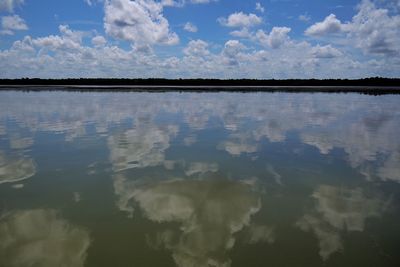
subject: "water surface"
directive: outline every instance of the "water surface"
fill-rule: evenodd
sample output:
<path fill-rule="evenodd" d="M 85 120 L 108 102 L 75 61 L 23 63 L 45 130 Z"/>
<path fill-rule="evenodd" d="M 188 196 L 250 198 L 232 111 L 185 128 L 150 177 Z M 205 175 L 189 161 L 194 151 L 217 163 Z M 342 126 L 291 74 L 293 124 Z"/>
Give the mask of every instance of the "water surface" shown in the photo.
<path fill-rule="evenodd" d="M 289 93 L 126 93 L 17 92 L 0 92 L 0 266 L 253 266 L 399 266 L 400 230 L 400 99 L 399 95 L 370 96 L 357 94 Z"/>

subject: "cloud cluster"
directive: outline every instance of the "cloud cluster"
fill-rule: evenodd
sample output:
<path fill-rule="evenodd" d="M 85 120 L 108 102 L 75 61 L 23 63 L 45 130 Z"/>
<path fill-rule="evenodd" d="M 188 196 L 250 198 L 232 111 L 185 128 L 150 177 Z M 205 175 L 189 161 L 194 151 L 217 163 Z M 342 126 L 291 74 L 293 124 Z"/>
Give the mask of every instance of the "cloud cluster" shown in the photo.
<path fill-rule="evenodd" d="M 106 33 L 114 38 L 129 41 L 139 48 L 142 48 L 147 46 L 156 44 L 165 45 L 173 45 L 178 43 L 179 39 L 178 35 L 170 30 L 168 20 L 162 15 L 163 7 L 161 3 L 151 0 L 138 0 L 134 1 L 126 0 L 106 0 L 104 8 L 105 15 L 104 20 L 104 26 Z"/>
<path fill-rule="evenodd" d="M 330 45 L 322 46 L 318 45 L 312 48 L 312 54 L 317 58 L 331 58 L 338 57 L 344 55 L 339 50 L 335 48 Z"/>
<path fill-rule="evenodd" d="M 246 14 L 242 12 L 237 12 L 232 14 L 231 14 L 226 18 L 222 17 L 218 19 L 218 22 L 222 25 L 228 27 L 234 27 L 243 28 L 243 27 L 247 28 L 252 27 L 258 25 L 262 23 L 262 19 L 256 15 L 251 13 L 250 14 Z"/>
<path fill-rule="evenodd" d="M 329 34 L 333 34 L 342 32 L 344 30 L 343 27 L 342 23 L 338 20 L 334 14 L 331 14 L 325 18 L 322 22 L 318 22 L 308 28 L 305 32 L 306 35 L 315 36 L 320 36 Z"/>
<path fill-rule="evenodd" d="M 21 31 L 28 30 L 28 27 L 23 19 L 17 15 L 12 15 L 10 16 L 5 16 L 1 18 L 1 27 L 0 34 L 13 35 L 14 33 L 14 31 Z"/>
<path fill-rule="evenodd" d="M 305 32 L 305 35 L 321 37 L 336 34 L 342 35 L 347 40 L 349 45 L 362 49 L 365 54 L 369 54 L 391 56 L 400 52 L 400 15 L 390 15 L 389 10 L 382 8 L 378 8 L 374 3 L 369 0 L 363 0 L 358 6 L 358 13 L 354 16 L 350 22 L 343 23 L 332 13 L 321 22 L 318 22 L 308 28 Z"/>
<path fill-rule="evenodd" d="M 286 27 L 273 27 L 270 33 L 266 34 L 263 30 L 258 30 L 255 37 L 257 38 L 258 42 L 265 46 L 269 46 L 274 49 L 278 48 L 288 42 L 289 40 L 288 34 L 291 30 L 290 28 Z"/>
<path fill-rule="evenodd" d="M 363 1 L 358 8 L 358 12 L 350 22 L 343 23 L 332 13 L 326 19 L 311 26 L 304 32 L 311 38 L 323 43 L 315 45 L 312 41 L 301 41 L 291 38 L 292 28 L 283 26 L 274 26 L 269 30 L 261 28 L 264 20 L 255 14 L 239 12 L 232 13 L 228 17 L 219 19 L 220 24 L 233 29 L 230 33 L 233 37 L 218 45 L 206 40 L 191 40 L 182 46 L 175 46 L 176 53 L 172 56 L 160 55 L 158 51 L 158 45 L 177 45 L 180 38 L 171 28 L 162 10 L 168 1 L 140 0 L 135 1 L 123 0 L 106 0 L 104 4 L 104 25 L 107 36 L 103 36 L 89 32 L 76 31 L 65 25 L 59 25 L 60 34 L 38 37 L 26 36 L 22 39 L 14 42 L 10 48 L 0 51 L 0 76 L 5 78 L 32 77 L 54 78 L 63 77 L 145 77 L 188 78 L 197 77 L 220 78 L 355 78 L 369 76 L 399 76 L 400 62 L 395 56 L 383 57 L 400 51 L 398 38 L 398 22 L 400 16 L 392 15 L 385 9 L 379 9 L 369 1 Z M 5 23 L 9 26 L 7 32 L 26 28 L 21 17 L 18 23 Z M 126 41 L 132 44 L 130 48 L 121 48 L 113 39 Z M 187 31 L 196 32 L 197 26 L 188 23 L 183 26 Z M 351 53 L 352 49 L 361 49 L 368 57 L 360 57 L 358 53 Z M 335 39 L 329 43 L 332 34 Z"/>

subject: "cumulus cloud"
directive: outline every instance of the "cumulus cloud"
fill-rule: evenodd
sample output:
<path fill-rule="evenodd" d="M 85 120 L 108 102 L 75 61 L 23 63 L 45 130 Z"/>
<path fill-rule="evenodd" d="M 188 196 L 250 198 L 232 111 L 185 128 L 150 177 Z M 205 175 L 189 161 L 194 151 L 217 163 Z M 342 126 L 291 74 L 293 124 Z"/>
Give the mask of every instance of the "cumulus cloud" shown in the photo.
<path fill-rule="evenodd" d="M 244 45 L 237 40 L 228 40 L 225 44 L 225 46 L 223 52 L 226 55 L 232 56 L 236 55 L 241 51 L 246 48 Z"/>
<path fill-rule="evenodd" d="M 366 53 L 389 55 L 399 54 L 400 50 L 400 15 L 389 15 L 389 10 L 377 8 L 373 2 L 367 0 L 363 0 L 359 6 L 359 12 L 353 18 L 352 22 L 348 25 L 349 37 L 354 39 L 357 47 L 361 48 Z"/>
<path fill-rule="evenodd" d="M 23 4 L 24 4 L 24 0 L 0 0 L 0 11 L 4 11 L 13 12 L 15 7 L 19 6 Z"/>
<path fill-rule="evenodd" d="M 388 77 L 399 76 L 399 68 L 396 68 L 396 56 L 373 61 L 363 62 L 350 53 L 345 53 L 341 56 L 331 57 L 339 54 L 334 49 L 339 50 L 340 46 L 331 45 L 332 49 L 326 48 L 326 45 L 314 46 L 306 41 L 297 41 L 289 37 L 289 27 L 275 27 L 269 33 L 262 30 L 254 32 L 250 31 L 246 28 L 239 28 L 235 36 L 242 38 L 247 38 L 245 45 L 237 40 L 229 40 L 224 44 L 220 46 L 212 42 L 208 43 L 203 40 L 190 40 L 176 55 L 169 57 L 157 55 L 157 51 L 148 45 L 139 47 L 135 45 L 124 49 L 108 38 L 96 37 L 93 32 L 83 32 L 75 30 L 66 25 L 61 25 L 59 34 L 37 37 L 26 36 L 14 42 L 11 47 L 0 51 L 0 76 L 5 78 L 32 77 L 57 78 L 62 77 L 142 77 L 193 78 L 197 77 L 236 78 L 320 78 L 334 77 L 349 78 L 371 76 L 380 73 Z M 201 117 L 193 117 L 197 126 L 204 122 L 200 122 Z M 251 43 L 262 44 L 262 48 Z M 330 60 L 323 60 L 329 56 Z"/>
<path fill-rule="evenodd" d="M 270 33 L 266 34 L 263 30 L 258 30 L 255 37 L 261 44 L 270 46 L 270 47 L 275 49 L 278 48 L 283 45 L 287 42 L 289 41 L 288 33 L 292 30 L 291 29 L 287 27 L 273 27 Z"/>
<path fill-rule="evenodd" d="M 253 33 L 248 30 L 250 29 L 246 28 L 242 28 L 242 29 L 229 32 L 231 33 L 229 34 L 235 37 L 242 38 L 251 38 Z"/>
<path fill-rule="evenodd" d="M 189 32 L 197 32 L 198 30 L 197 26 L 196 26 L 190 22 L 187 22 L 186 24 L 185 22 L 184 29 L 185 30 Z"/>
<path fill-rule="evenodd" d="M 84 33 L 79 31 L 74 31 L 70 29 L 68 25 L 59 25 L 59 30 L 62 36 L 56 35 L 52 35 L 31 40 L 32 44 L 39 47 L 44 47 L 54 51 L 59 49 L 66 50 L 70 49 L 73 50 L 78 50 L 81 46 L 82 40 Z"/>
<path fill-rule="evenodd" d="M 107 42 L 107 40 L 102 36 L 98 36 L 100 35 L 93 37 L 92 40 L 92 44 L 95 46 L 102 46 L 106 44 Z"/>
<path fill-rule="evenodd" d="M 187 56 L 200 56 L 200 57 L 209 55 L 210 53 L 210 51 L 208 49 L 208 43 L 202 40 L 198 39 L 199 40 L 192 40 L 188 43 L 187 47 L 184 48 L 183 53 Z"/>
<path fill-rule="evenodd" d="M 243 27 L 247 28 L 252 27 L 258 25 L 262 23 L 262 18 L 257 16 L 257 15 L 250 13 L 251 14 L 246 14 L 242 12 L 237 12 L 230 15 L 226 18 L 222 17 L 217 20 L 221 25 L 228 27 L 232 27 L 243 28 Z"/>
<path fill-rule="evenodd" d="M 237 40 L 229 40 L 225 43 L 223 51 L 222 49 L 223 62 L 228 65 L 238 65 L 241 60 L 240 61 L 241 52 L 246 49 L 246 48 L 247 47 Z"/>
<path fill-rule="evenodd" d="M 354 16 L 350 22 L 344 23 L 337 19 L 335 15 L 331 14 L 327 17 L 322 22 L 318 22 L 308 28 L 304 33 L 309 36 L 321 37 L 333 34 L 341 34 L 346 38 L 345 41 L 348 45 L 354 46 L 361 49 L 366 54 L 370 54 L 391 56 L 400 52 L 400 14 L 391 15 L 388 9 L 379 8 L 372 2 L 368 0 L 363 0 L 358 6 L 358 13 Z"/>
<path fill-rule="evenodd" d="M 104 27 L 107 34 L 115 38 L 131 42 L 138 47 L 144 47 L 150 45 L 174 45 L 178 43 L 179 39 L 178 35 L 170 30 L 168 20 L 162 15 L 163 7 L 161 3 L 150 0 L 138 0 L 134 1 L 126 0 L 106 0 L 104 9 L 105 13 L 104 22 Z"/>
<path fill-rule="evenodd" d="M 322 46 L 318 45 L 314 47 L 313 46 L 311 54 L 312 53 L 316 58 L 332 58 L 341 56 L 342 54 L 340 51 L 330 45 Z"/>
<path fill-rule="evenodd" d="M 334 14 L 331 14 L 325 18 L 322 22 L 318 22 L 314 24 L 307 29 L 306 28 L 305 34 L 311 36 L 322 36 L 328 34 L 332 34 L 339 33 L 343 30 L 343 26 L 340 20 L 338 20 Z"/>
<path fill-rule="evenodd" d="M 13 35 L 14 33 L 14 31 L 19 31 L 28 30 L 28 27 L 23 19 L 17 15 L 14 15 L 10 16 L 4 16 L 1 21 L 2 29 L 0 32 L 2 34 Z"/>

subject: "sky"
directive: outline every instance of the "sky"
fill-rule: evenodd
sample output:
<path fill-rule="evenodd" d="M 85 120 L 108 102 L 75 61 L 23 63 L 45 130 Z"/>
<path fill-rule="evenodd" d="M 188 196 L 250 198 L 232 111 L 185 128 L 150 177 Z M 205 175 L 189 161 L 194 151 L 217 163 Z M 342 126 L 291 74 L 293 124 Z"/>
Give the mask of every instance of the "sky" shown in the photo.
<path fill-rule="evenodd" d="M 26 77 L 49 78 L 101 77 L 130 78 L 253 78 L 262 79 L 311 78 L 361 78 L 374 76 L 391 77 L 400 77 L 400 0 L 202 0 L 40 0 L 0 0 L 0 78 L 19 78 Z"/>

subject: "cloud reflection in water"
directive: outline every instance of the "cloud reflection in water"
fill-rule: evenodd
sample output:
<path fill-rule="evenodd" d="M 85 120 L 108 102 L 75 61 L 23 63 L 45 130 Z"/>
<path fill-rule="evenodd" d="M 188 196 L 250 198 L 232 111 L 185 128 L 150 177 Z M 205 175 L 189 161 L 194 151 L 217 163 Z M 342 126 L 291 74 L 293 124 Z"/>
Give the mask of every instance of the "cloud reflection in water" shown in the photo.
<path fill-rule="evenodd" d="M 147 182 L 143 180 L 139 181 L 130 181 L 121 174 L 116 176 L 114 182 L 115 192 L 119 198 L 118 204 L 121 210 L 132 214 L 135 203 L 149 220 L 160 223 L 177 222 L 181 225 L 179 230 L 168 229 L 149 239 L 151 245 L 157 247 L 163 247 L 172 251 L 174 260 L 178 266 L 230 266 L 230 260 L 227 253 L 235 244 L 235 233 L 247 228 L 247 243 L 266 242 L 272 243 L 274 239 L 273 227 L 251 225 L 251 217 L 261 209 L 260 198 L 249 183 L 222 179 L 190 180 L 176 179 L 164 181 Z"/>
<path fill-rule="evenodd" d="M 351 189 L 343 187 L 337 187 L 325 185 L 321 185 L 316 189 L 312 195 L 315 201 L 315 210 L 308 213 L 295 223 L 302 230 L 308 232 L 313 232 L 319 240 L 319 254 L 323 260 L 327 260 L 334 252 L 344 249 L 341 238 L 341 233 L 345 231 L 349 232 L 354 231 L 364 231 L 365 225 L 368 218 L 379 217 L 385 209 L 387 204 L 378 197 L 367 196 L 361 188 Z"/>
<path fill-rule="evenodd" d="M 29 178 L 36 173 L 36 166 L 34 162 L 31 158 L 18 155 L 12 156 L 8 155 L 1 151 L 0 152 L 0 184 L 5 183 L 12 183 L 21 181 Z"/>
<path fill-rule="evenodd" d="M 75 267 L 83 267 L 87 254 L 86 252 L 90 244 L 90 240 L 88 232 L 82 228 L 72 225 L 67 221 L 59 217 L 58 213 L 54 210 L 38 209 L 34 210 L 15 211 L 0 217 L 0 266 L 14 267 L 27 266 L 31 266 L 52 267 L 56 266 Z"/>

